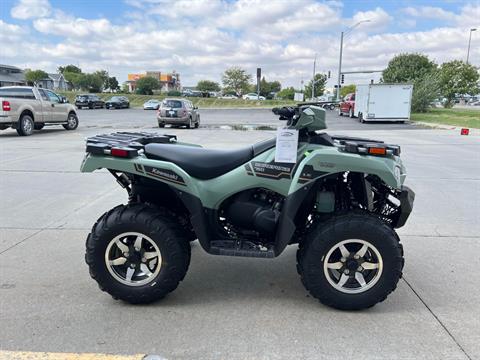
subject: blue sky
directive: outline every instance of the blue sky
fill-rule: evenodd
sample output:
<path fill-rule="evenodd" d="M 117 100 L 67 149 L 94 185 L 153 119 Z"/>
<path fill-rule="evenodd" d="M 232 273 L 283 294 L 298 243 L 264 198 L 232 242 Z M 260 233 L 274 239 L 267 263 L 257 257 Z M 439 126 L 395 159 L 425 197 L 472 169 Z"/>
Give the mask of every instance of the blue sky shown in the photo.
<path fill-rule="evenodd" d="M 269 2 L 257 0 L 176 0 L 75 1 L 71 0 L 1 0 L 0 5 L 0 41 L 9 46 L 0 49 L 0 62 L 22 67 L 39 68 L 52 72 L 60 65 L 71 63 L 79 64 L 86 72 L 104 68 L 123 82 L 128 73 L 149 70 L 168 72 L 175 70 L 180 73 L 183 85 L 192 85 L 204 78 L 220 81 L 221 73 L 229 66 L 241 66 L 253 73 L 257 66 L 261 66 L 267 78 L 280 80 L 286 86 L 300 86 L 302 80 L 309 80 L 315 53 L 319 71 L 331 71 L 334 76 L 338 68 L 339 32 L 362 20 L 371 20 L 357 27 L 346 40 L 344 50 L 344 69 L 358 70 L 384 67 L 394 55 L 404 52 L 423 52 L 438 63 L 455 59 L 465 60 L 469 29 L 480 26 L 480 6 L 478 1 L 424 1 L 420 0 L 386 1 L 365 0 L 361 1 L 273 0 Z M 480 65 L 480 31 L 473 33 L 470 60 L 473 64 Z M 373 75 L 352 75 L 347 78 L 348 82 L 368 82 Z"/>

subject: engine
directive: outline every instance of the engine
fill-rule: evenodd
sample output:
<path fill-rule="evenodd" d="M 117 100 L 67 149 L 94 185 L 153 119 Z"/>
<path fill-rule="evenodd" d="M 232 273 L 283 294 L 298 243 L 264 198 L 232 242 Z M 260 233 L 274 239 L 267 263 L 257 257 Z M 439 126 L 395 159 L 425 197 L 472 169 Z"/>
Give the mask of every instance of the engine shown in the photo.
<path fill-rule="evenodd" d="M 254 189 L 245 191 L 233 197 L 225 207 L 223 212 L 227 223 L 234 226 L 234 231 L 244 234 L 254 231 L 264 236 L 274 234 L 280 213 L 280 209 L 283 201 L 283 197 L 276 193 L 265 189 Z"/>

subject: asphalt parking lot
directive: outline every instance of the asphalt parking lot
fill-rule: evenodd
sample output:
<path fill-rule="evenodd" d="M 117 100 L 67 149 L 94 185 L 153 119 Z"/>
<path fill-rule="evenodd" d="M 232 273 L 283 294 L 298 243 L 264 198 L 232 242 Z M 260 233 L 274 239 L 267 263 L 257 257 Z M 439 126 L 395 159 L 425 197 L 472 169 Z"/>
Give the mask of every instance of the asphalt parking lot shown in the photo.
<path fill-rule="evenodd" d="M 364 124 L 329 113 L 327 121 L 331 132 L 382 139 L 402 146 L 402 157 L 408 169 L 407 184 L 417 193 L 414 210 L 406 226 L 398 231 L 404 245 L 406 262 L 404 276 L 397 289 L 386 301 L 364 312 L 341 312 L 324 306 L 309 296 L 301 284 L 295 269 L 295 246 L 290 247 L 278 258 L 272 260 L 213 256 L 205 254 L 197 243 L 193 243 L 191 263 L 188 274 L 177 290 L 162 301 L 146 306 L 134 306 L 115 301 L 100 291 L 90 278 L 84 260 L 85 239 L 94 221 L 106 210 L 127 200 L 126 194 L 104 170 L 86 175 L 78 172 L 84 152 L 84 138 L 97 133 L 125 130 L 156 131 L 155 112 L 131 109 L 118 111 L 86 110 L 79 112 L 80 128 L 70 133 L 60 128 L 47 128 L 29 137 L 18 137 L 12 129 L 0 133 L 0 349 L 9 350 L 61 352 L 94 352 L 120 354 L 157 354 L 166 358 L 211 359 L 351 358 L 362 359 L 480 359 L 480 238 L 480 136 L 460 136 L 456 131 L 423 129 L 409 124 Z M 236 131 L 218 127 L 237 124 L 278 126 L 279 122 L 268 110 L 201 110 L 202 129 L 167 129 L 181 140 L 215 148 L 240 146 L 274 136 L 274 131 Z"/>
<path fill-rule="evenodd" d="M 101 127 L 106 129 L 122 127 L 135 128 L 146 128 L 153 127 L 158 129 L 156 118 L 156 111 L 152 110 L 130 109 L 113 110 L 99 109 L 92 110 L 88 109 L 77 110 L 82 123 L 85 127 Z M 243 125 L 248 127 L 267 126 L 271 126 L 275 127 L 282 125 L 277 116 L 272 113 L 271 109 L 200 109 L 201 125 L 202 128 L 212 128 L 224 126 Z M 350 119 L 346 117 L 337 116 L 335 111 L 327 111 L 329 122 L 328 127 L 333 130 L 339 129 L 344 130 L 386 129 L 390 130 L 399 129 L 414 128 L 412 125 L 396 123 L 378 123 L 360 124 L 357 119 Z"/>

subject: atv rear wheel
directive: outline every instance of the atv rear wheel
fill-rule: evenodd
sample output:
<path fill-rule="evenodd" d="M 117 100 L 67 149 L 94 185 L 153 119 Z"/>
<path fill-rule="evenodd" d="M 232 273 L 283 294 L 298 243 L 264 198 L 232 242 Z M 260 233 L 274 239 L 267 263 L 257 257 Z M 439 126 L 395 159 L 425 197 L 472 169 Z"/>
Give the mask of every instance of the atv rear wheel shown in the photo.
<path fill-rule="evenodd" d="M 384 300 L 396 287 L 401 276 L 404 263 L 403 249 L 394 230 L 373 215 L 359 213 L 338 216 L 314 228 L 300 246 L 297 256 L 297 268 L 306 289 L 324 304 L 341 310 L 358 310 L 370 307 Z"/>
<path fill-rule="evenodd" d="M 87 239 L 86 246 L 86 261 L 89 266 L 91 277 L 96 280 L 101 290 L 108 292 L 113 298 L 123 300 L 133 304 L 148 303 L 162 298 L 176 288 L 187 272 L 190 260 L 190 247 L 188 239 L 178 228 L 178 224 L 164 212 L 154 207 L 142 204 L 119 205 L 106 213 L 97 221 Z"/>

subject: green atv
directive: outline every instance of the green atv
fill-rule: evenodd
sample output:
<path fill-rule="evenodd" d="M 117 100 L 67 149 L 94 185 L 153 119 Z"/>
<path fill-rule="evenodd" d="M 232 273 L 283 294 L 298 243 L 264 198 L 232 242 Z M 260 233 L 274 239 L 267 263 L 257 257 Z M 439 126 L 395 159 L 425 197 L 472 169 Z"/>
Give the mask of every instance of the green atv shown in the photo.
<path fill-rule="evenodd" d="M 407 173 L 400 159 L 400 147 L 373 140 L 329 135 L 318 131 L 326 128 L 324 108 L 302 104 L 294 109 L 288 107 L 272 109 L 287 125 L 282 131 L 298 137 L 298 146 L 291 151 L 296 162 L 275 162 L 276 138 L 235 150 L 214 150 L 179 142 L 175 135 L 121 132 L 88 138 L 85 158 L 81 167 L 81 172 L 91 172 L 103 168 L 107 169 L 128 193 L 128 204 L 115 207 L 101 216 L 94 226 L 86 241 L 86 259 L 91 275 L 102 289 L 116 298 L 132 303 L 148 303 L 163 297 L 175 289 L 185 276 L 190 262 L 190 241 L 198 240 L 202 248 L 210 254 L 262 258 L 277 258 L 289 244 L 298 244 L 297 270 L 306 289 L 324 304 L 340 309 L 364 309 L 382 301 L 394 290 L 401 276 L 404 263 L 402 246 L 394 229 L 404 225 L 412 209 L 415 193 L 403 184 Z"/>

